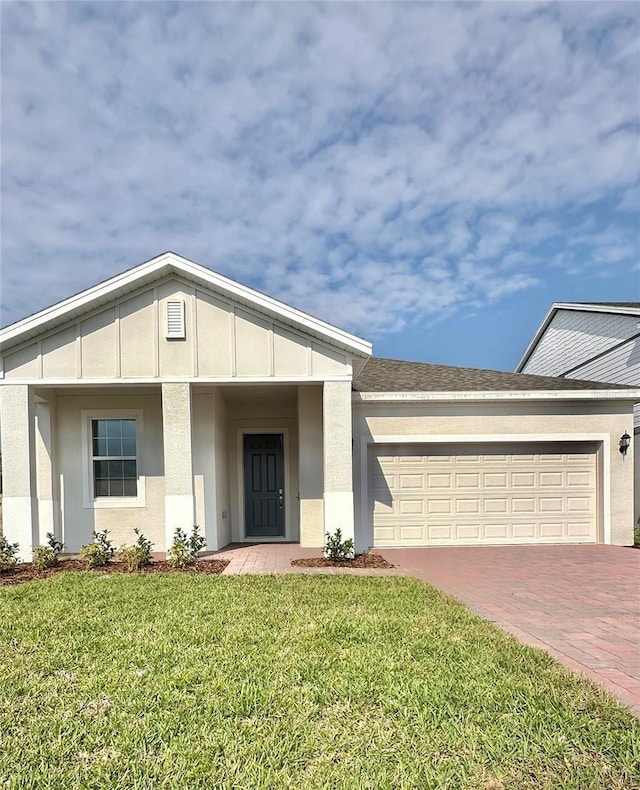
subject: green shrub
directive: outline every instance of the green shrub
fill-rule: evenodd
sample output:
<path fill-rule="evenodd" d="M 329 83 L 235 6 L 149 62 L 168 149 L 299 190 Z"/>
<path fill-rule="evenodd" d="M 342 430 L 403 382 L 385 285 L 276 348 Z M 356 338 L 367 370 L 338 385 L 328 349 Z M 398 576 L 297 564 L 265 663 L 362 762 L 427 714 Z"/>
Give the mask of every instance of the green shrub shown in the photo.
<path fill-rule="evenodd" d="M 64 544 L 60 541 L 56 539 L 52 533 L 47 533 L 47 544 L 36 546 L 34 550 L 33 564 L 39 569 L 43 570 L 51 567 L 58 562 L 59 554 L 64 550 Z"/>
<path fill-rule="evenodd" d="M 352 539 L 342 540 L 341 528 L 337 528 L 333 536 L 326 532 L 326 539 L 324 553 L 326 558 L 337 561 L 345 561 L 351 559 L 355 556 L 354 543 Z"/>
<path fill-rule="evenodd" d="M 17 556 L 19 547 L 18 543 L 11 544 L 5 536 L 0 536 L 0 572 L 7 570 L 17 564 Z"/>
<path fill-rule="evenodd" d="M 194 525 L 190 538 L 182 529 L 176 529 L 174 533 L 174 538 L 168 554 L 168 561 L 171 566 L 175 568 L 182 568 L 195 562 L 198 552 L 202 550 L 206 544 L 204 537 L 198 534 L 198 526 Z"/>
<path fill-rule="evenodd" d="M 639 521 L 634 527 L 634 546 L 640 546 L 640 519 Z"/>
<path fill-rule="evenodd" d="M 104 566 L 112 559 L 115 553 L 115 549 L 107 537 L 109 531 L 105 529 L 104 531 L 98 533 L 93 531 L 93 542 L 81 548 L 81 555 L 87 562 L 89 568 Z"/>
<path fill-rule="evenodd" d="M 153 545 L 136 527 L 134 531 L 137 536 L 136 542 L 130 546 L 123 546 L 120 551 L 120 555 L 122 559 L 126 564 L 128 572 L 132 572 L 138 570 L 151 564 L 152 559 L 151 552 Z"/>

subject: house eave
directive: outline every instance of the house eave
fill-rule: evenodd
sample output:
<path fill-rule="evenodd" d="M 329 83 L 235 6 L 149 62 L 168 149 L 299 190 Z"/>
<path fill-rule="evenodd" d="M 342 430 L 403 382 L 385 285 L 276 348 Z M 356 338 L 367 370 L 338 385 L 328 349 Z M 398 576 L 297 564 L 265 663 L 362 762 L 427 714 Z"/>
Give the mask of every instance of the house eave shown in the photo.
<path fill-rule="evenodd" d="M 352 392 L 352 401 L 354 405 L 375 404 L 387 404 L 437 402 L 449 402 L 454 401 L 465 402 L 534 401 L 626 401 L 633 403 L 640 401 L 640 389 L 598 389 L 594 390 L 567 390 L 479 391 L 419 392 Z"/>

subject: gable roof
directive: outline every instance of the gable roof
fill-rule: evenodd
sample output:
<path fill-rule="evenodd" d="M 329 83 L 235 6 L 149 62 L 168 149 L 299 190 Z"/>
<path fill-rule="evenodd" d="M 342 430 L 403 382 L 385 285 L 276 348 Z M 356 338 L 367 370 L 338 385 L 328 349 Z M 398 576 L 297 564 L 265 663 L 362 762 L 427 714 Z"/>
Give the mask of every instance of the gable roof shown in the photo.
<path fill-rule="evenodd" d="M 615 392 L 623 393 L 620 397 L 632 400 L 639 394 L 635 388 L 582 380 L 443 365 L 370 357 L 354 379 L 353 390 L 358 393 L 446 393 L 450 396 L 454 393 L 521 393 L 534 398 L 536 393 L 552 397 L 554 393 L 563 394 L 589 393 L 593 396 L 594 391 L 602 391 L 603 397 L 608 398 Z"/>
<path fill-rule="evenodd" d="M 515 370 L 519 374 L 523 369 L 558 310 L 567 310 L 583 312 L 595 312 L 625 315 L 635 315 L 640 316 L 640 302 L 555 302 L 550 308 L 524 352 Z"/>
<path fill-rule="evenodd" d="M 601 308 L 626 308 L 620 311 L 616 310 L 605 310 L 608 312 L 627 312 L 626 307 L 632 311 L 640 311 L 640 302 L 577 302 L 573 303 L 557 303 L 568 309 L 590 308 L 594 310 Z"/>
<path fill-rule="evenodd" d="M 0 331 L 0 346 L 15 345 L 95 310 L 117 299 L 174 274 L 179 276 L 203 288 L 212 290 L 236 302 L 250 307 L 315 337 L 356 355 L 367 357 L 371 354 L 371 343 L 240 283 L 234 281 L 172 252 L 166 252 L 10 325 Z"/>

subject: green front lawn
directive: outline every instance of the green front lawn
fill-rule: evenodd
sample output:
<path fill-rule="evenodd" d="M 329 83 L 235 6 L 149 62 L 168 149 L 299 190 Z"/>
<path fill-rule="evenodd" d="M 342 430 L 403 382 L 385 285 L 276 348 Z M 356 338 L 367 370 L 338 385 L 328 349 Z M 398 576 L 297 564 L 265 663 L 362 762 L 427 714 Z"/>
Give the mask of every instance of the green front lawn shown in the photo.
<path fill-rule="evenodd" d="M 326 788 L 480 788 L 494 790 L 501 788 L 632 788 L 640 786 L 640 723 L 597 688 L 567 672 L 544 653 L 524 647 L 460 605 L 414 579 L 296 575 L 223 577 L 60 574 L 48 580 L 0 589 L 0 788 L 227 788 L 236 790 Z"/>

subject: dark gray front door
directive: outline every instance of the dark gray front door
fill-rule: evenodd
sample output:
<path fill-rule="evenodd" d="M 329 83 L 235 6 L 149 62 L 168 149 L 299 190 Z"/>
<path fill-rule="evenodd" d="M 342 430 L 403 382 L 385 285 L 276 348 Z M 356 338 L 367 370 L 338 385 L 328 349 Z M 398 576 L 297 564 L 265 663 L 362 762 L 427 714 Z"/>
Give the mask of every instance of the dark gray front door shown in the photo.
<path fill-rule="evenodd" d="M 244 475 L 245 497 L 245 533 L 247 537 L 281 537 L 285 536 L 284 505 L 284 459 L 282 434 L 250 434 L 244 436 Z"/>

